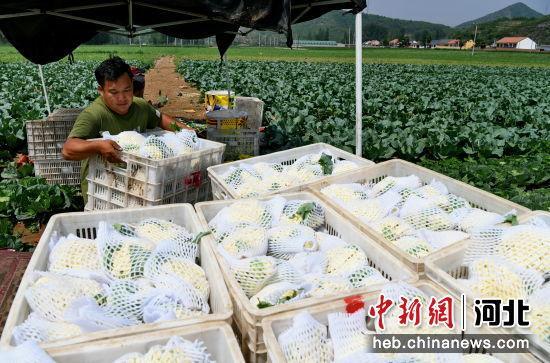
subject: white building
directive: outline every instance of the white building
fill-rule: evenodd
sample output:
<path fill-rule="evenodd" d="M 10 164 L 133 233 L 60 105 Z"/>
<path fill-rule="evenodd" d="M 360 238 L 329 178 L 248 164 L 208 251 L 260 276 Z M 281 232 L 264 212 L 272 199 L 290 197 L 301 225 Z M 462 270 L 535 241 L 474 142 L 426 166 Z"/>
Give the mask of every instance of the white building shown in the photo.
<path fill-rule="evenodd" d="M 534 50 L 537 48 L 537 44 L 531 39 L 527 37 L 504 37 L 496 42 L 497 48 L 514 49 L 530 50 Z"/>

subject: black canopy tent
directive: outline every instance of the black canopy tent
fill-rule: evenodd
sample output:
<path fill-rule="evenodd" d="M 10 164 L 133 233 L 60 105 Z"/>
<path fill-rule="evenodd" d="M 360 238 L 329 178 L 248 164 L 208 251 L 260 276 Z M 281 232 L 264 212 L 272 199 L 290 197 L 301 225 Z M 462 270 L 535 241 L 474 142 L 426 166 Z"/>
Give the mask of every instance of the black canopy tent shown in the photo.
<path fill-rule="evenodd" d="M 314 19 L 332 10 L 347 9 L 356 14 L 356 149 L 359 156 L 361 151 L 361 58 L 362 41 L 361 32 L 361 12 L 366 6 L 366 0 L 215 0 L 134 0 L 112 1 L 72 0 L 5 0 L 0 3 L 0 30 L 6 38 L 24 57 L 38 65 L 41 73 L 41 65 L 59 60 L 68 55 L 81 44 L 86 42 L 102 31 L 132 37 L 155 31 L 177 38 L 195 39 L 215 36 L 221 57 L 233 42 L 241 27 L 262 30 L 269 30 L 286 34 L 288 47 L 292 46 L 292 24 Z M 43 81 L 44 92 L 47 99 L 45 86 Z"/>
<path fill-rule="evenodd" d="M 154 30 L 172 37 L 194 39 L 215 36 L 221 54 L 225 53 L 241 27 L 279 32 L 287 34 L 288 46 L 292 44 L 291 24 L 314 19 L 334 9 L 349 9 L 356 13 L 365 8 L 365 0 L 334 0 L 316 1 L 294 0 L 224 0 L 220 1 L 174 0 L 149 0 L 95 1 L 85 0 L 11 1 L 0 2 L 0 29 L 8 40 L 24 57 L 37 64 L 44 64 L 58 60 L 70 54 L 76 47 L 92 38 L 100 32 L 107 32 L 134 37 Z"/>

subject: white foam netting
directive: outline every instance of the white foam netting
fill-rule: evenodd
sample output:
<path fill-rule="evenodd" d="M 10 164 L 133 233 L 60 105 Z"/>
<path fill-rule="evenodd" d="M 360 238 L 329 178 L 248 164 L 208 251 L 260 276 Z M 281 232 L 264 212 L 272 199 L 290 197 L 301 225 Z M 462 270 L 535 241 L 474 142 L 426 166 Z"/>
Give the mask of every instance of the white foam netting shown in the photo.
<path fill-rule="evenodd" d="M 222 209 L 209 223 L 217 239 L 222 240 L 227 233 L 233 229 L 235 225 L 253 225 L 260 226 L 264 228 L 270 228 L 278 224 L 283 209 L 286 203 L 285 199 L 281 197 L 276 197 L 265 202 L 256 200 L 239 200 L 229 206 Z"/>
<path fill-rule="evenodd" d="M 289 225 L 284 225 L 272 228 L 267 233 L 268 246 L 267 253 L 272 256 L 278 257 L 303 252 L 313 252 L 318 250 L 319 246 L 315 237 L 315 231 L 308 227 L 300 225 L 291 224 Z"/>
<path fill-rule="evenodd" d="M 194 151 L 198 150 L 200 147 L 200 142 L 194 130 L 182 130 L 176 133 L 164 133 L 161 137 L 165 144 L 169 146 L 173 150 L 175 155 L 182 155 Z"/>
<path fill-rule="evenodd" d="M 284 206 L 280 220 L 280 224 L 286 224 L 288 223 L 293 224 L 297 223 L 317 230 L 323 227 L 325 223 L 325 213 L 323 208 L 319 203 L 308 200 L 289 200 Z"/>
<path fill-rule="evenodd" d="M 141 146 L 139 150 L 139 155 L 143 157 L 148 158 L 155 160 L 159 160 L 168 158 L 173 157 L 177 155 L 175 150 L 170 147 L 162 136 L 161 137 L 153 135 L 147 137 L 145 141 Z"/>
<path fill-rule="evenodd" d="M 254 164 L 246 163 L 241 163 L 237 166 L 231 166 L 221 177 L 228 186 L 235 191 L 238 196 L 243 197 L 259 196 L 286 188 L 314 181 L 327 175 L 341 173 L 355 169 L 359 166 L 353 162 L 345 160 L 340 160 L 333 156 L 327 149 L 318 153 L 308 154 L 298 158 L 290 165 L 284 165 L 280 163 L 259 162 Z"/>
<path fill-rule="evenodd" d="M 358 246 L 349 244 L 344 247 L 331 249 L 325 253 L 326 262 L 325 263 L 325 273 L 331 275 L 346 275 L 369 263 L 366 254 Z"/>
<path fill-rule="evenodd" d="M 300 300 L 306 297 L 305 289 L 295 284 L 285 281 L 274 283 L 266 286 L 251 298 L 250 301 L 253 306 L 260 308 L 268 307 Z"/>
<path fill-rule="evenodd" d="M 125 280 L 117 281 L 108 286 L 104 286 L 104 290 L 102 294 L 98 294 L 92 298 L 82 298 L 74 302 L 67 310 L 65 317 L 66 321 L 73 323 L 81 327 L 84 332 L 91 332 L 140 324 L 143 320 L 143 307 L 145 302 L 154 288 L 150 282 L 144 279 L 134 280 L 135 281 Z"/>
<path fill-rule="evenodd" d="M 404 189 L 414 189 L 419 188 L 422 184 L 421 179 L 414 175 L 404 177 L 400 177 L 388 176 L 378 182 L 373 184 L 368 194 L 369 198 L 374 198 L 383 194 L 391 190 L 397 192 L 398 192 Z"/>
<path fill-rule="evenodd" d="M 468 264 L 472 261 L 487 256 L 499 256 L 508 261 L 527 269 L 532 269 L 537 271 L 542 274 L 546 273 L 550 271 L 550 228 L 539 227 L 532 225 L 519 225 L 506 228 L 504 227 L 496 227 L 476 229 L 471 234 L 471 241 L 465 254 L 464 263 Z"/>
<path fill-rule="evenodd" d="M 281 333 L 278 337 L 278 341 L 285 357 L 289 363 L 316 362 L 322 363 L 324 362 L 329 363 L 333 361 L 333 356 L 332 345 L 327 335 L 327 327 L 317 321 L 307 312 L 301 312 L 295 316 L 291 327 Z"/>
<path fill-rule="evenodd" d="M 550 284 L 547 283 L 540 289 L 530 296 L 529 301 L 530 311 L 527 316 L 527 320 L 531 323 L 530 329 L 539 339 L 547 344 L 550 344 Z"/>
<path fill-rule="evenodd" d="M 63 321 L 67 308 L 75 301 L 84 296 L 93 298 L 95 296 L 102 293 L 102 287 L 100 283 L 93 280 L 52 273 L 43 272 L 34 274 L 34 283 L 28 287 L 25 293 L 25 297 L 31 309 L 42 318 L 52 321 Z"/>
<path fill-rule="evenodd" d="M 352 201 L 363 200 L 368 199 L 368 193 L 370 189 L 367 185 L 356 183 L 349 184 L 332 184 L 320 190 L 322 193 L 339 202 L 340 203 L 347 203 Z"/>
<path fill-rule="evenodd" d="M 544 282 L 543 276 L 536 271 L 527 269 L 509 262 L 498 256 L 488 256 L 471 261 L 468 265 L 468 280 L 462 280 L 472 292 L 473 296 L 485 298 L 493 298 L 505 300 L 512 299 L 524 299 L 539 289 Z"/>
<path fill-rule="evenodd" d="M 171 277 L 176 277 L 189 284 L 197 290 L 206 301 L 209 295 L 209 284 L 205 272 L 201 267 L 195 264 L 193 260 L 172 253 L 168 253 L 161 251 L 155 251 L 147 261 L 144 267 L 144 276 L 154 283 L 155 285 L 170 288 L 167 283 Z"/>
<path fill-rule="evenodd" d="M 15 348 L 8 350 L 0 350 L 0 362 L 27 363 L 56 363 L 45 351 L 40 348 L 36 342 L 32 341 L 28 341 L 20 345 Z"/>
<path fill-rule="evenodd" d="M 258 293 L 277 272 L 277 261 L 275 258 L 267 256 L 261 256 L 243 259 L 236 259 L 223 252 L 223 249 L 219 249 L 220 253 L 225 257 L 233 273 L 235 278 L 245 293 L 249 298 Z"/>
<path fill-rule="evenodd" d="M 158 288 L 150 292 L 148 298 L 144 301 L 143 308 L 143 319 L 145 323 L 151 323 L 155 322 L 189 318 L 208 314 L 210 310 L 207 298 L 190 284 L 183 280 L 173 276 L 168 276 L 162 284 L 158 284 Z"/>
<path fill-rule="evenodd" d="M 14 329 L 14 338 L 18 344 L 26 340 L 45 341 L 57 340 L 84 333 L 123 327 L 165 319 L 180 319 L 209 313 L 209 284 L 203 269 L 195 263 L 198 253 L 198 241 L 203 234 L 194 237 L 183 228 L 170 222 L 149 218 L 135 225 L 124 223 L 112 225 L 106 222 L 99 222 L 97 240 L 86 240 L 71 235 L 61 238 L 53 237 L 50 243 L 49 265 L 55 272 L 35 272 L 25 296 L 32 312 L 24 323 Z"/>
<path fill-rule="evenodd" d="M 15 327 L 13 331 L 13 338 L 16 345 L 19 345 L 27 341 L 33 341 L 38 343 L 64 339 L 74 337 L 82 334 L 82 330 L 78 325 L 65 322 L 54 322 L 41 318 L 37 313 L 30 313 L 25 321 L 21 324 Z"/>
<path fill-rule="evenodd" d="M 141 134 L 135 131 L 124 131 L 116 135 L 112 135 L 108 132 L 103 132 L 101 136 L 105 139 L 115 141 L 124 151 L 134 153 L 138 152 L 140 148 L 145 142 L 146 138 Z"/>
<path fill-rule="evenodd" d="M 165 345 L 154 345 L 144 354 L 138 352 L 128 353 L 114 361 L 113 363 L 137 363 L 170 362 L 177 363 L 181 362 L 204 363 L 214 363 L 203 341 L 199 340 L 191 341 L 178 336 L 172 336 Z"/>
<path fill-rule="evenodd" d="M 334 358 L 335 362 L 339 362 L 353 355 L 367 352 L 367 345 L 368 341 L 366 337 L 367 332 L 366 319 L 366 313 L 364 309 L 360 309 L 351 314 L 339 312 L 335 313 L 330 313 L 327 317 L 329 330 L 334 352 Z"/>
<path fill-rule="evenodd" d="M 51 250 L 49 257 L 49 271 L 62 273 L 63 272 L 74 270 L 97 272 L 101 270 L 101 266 L 99 257 L 97 244 L 95 240 L 86 239 L 80 238 L 70 233 L 68 236 L 57 239 L 50 244 Z"/>
<path fill-rule="evenodd" d="M 231 229 L 225 229 L 226 237 L 220 242 L 220 246 L 229 254 L 234 257 L 239 259 L 244 258 L 248 258 L 256 256 L 265 255 L 268 251 L 268 234 L 263 227 L 255 225 L 236 225 Z"/>
<path fill-rule="evenodd" d="M 154 243 L 142 238 L 130 237 L 118 231 L 109 224 L 105 222 L 100 222 L 98 229 L 98 242 L 103 270 L 106 275 L 113 279 L 131 279 L 143 277 L 144 266 L 150 256 L 152 251 L 156 247 Z"/>
<path fill-rule="evenodd" d="M 503 215 L 487 211 L 477 208 L 459 208 L 450 213 L 454 224 L 456 224 L 459 229 L 465 232 L 471 232 L 474 228 L 493 226 L 504 222 L 507 216 L 515 214 L 515 210 Z"/>
<path fill-rule="evenodd" d="M 354 215 L 358 217 L 362 222 L 368 223 L 376 221 L 396 211 L 396 207 L 401 200 L 401 197 L 397 192 L 390 191 L 372 199 L 358 200 L 349 202 L 345 204 L 345 208 L 349 210 Z"/>

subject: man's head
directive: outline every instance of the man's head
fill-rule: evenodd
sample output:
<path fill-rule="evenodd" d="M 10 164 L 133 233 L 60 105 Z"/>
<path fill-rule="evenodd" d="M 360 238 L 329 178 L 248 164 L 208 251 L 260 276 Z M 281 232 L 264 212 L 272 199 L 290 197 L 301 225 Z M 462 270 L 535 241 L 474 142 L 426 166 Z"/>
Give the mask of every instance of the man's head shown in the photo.
<path fill-rule="evenodd" d="M 113 57 L 102 62 L 95 70 L 95 76 L 98 83 L 98 91 L 102 97 L 105 103 L 110 109 L 116 113 L 123 115 L 127 113 L 133 101 L 132 73 L 128 64 L 119 57 Z"/>

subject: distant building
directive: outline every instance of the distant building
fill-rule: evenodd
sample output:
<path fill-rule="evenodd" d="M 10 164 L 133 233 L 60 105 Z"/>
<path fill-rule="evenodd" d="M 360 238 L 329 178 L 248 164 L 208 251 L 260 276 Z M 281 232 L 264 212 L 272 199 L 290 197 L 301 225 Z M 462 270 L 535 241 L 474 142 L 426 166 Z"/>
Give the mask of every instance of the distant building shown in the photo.
<path fill-rule="evenodd" d="M 418 48 L 420 47 L 420 43 L 418 41 L 414 40 L 410 42 L 409 47 L 412 48 Z"/>
<path fill-rule="evenodd" d="M 525 37 L 517 36 L 519 37 L 505 37 L 501 39 L 496 42 L 496 47 L 504 49 L 512 49 L 533 50 L 537 48 L 536 44 L 531 38 Z"/>
<path fill-rule="evenodd" d="M 456 39 L 441 39 L 437 40 L 433 40 L 430 44 L 430 48 L 460 48 L 460 40 Z"/>
<path fill-rule="evenodd" d="M 371 40 L 364 42 L 364 45 L 368 47 L 377 47 L 381 46 L 381 42 L 377 40 Z"/>
<path fill-rule="evenodd" d="M 447 42 L 447 46 L 453 48 L 460 48 L 460 40 L 456 39 L 452 39 Z"/>
<path fill-rule="evenodd" d="M 550 44 L 548 45 L 541 45 L 540 44 L 539 49 L 545 51 L 550 51 Z"/>
<path fill-rule="evenodd" d="M 293 44 L 296 47 L 338 47 L 338 43 L 335 41 L 331 41 L 311 40 L 304 40 L 300 39 L 294 41 Z"/>
<path fill-rule="evenodd" d="M 398 47 L 400 44 L 400 40 L 398 39 L 394 39 L 390 41 L 389 44 L 392 47 Z"/>

